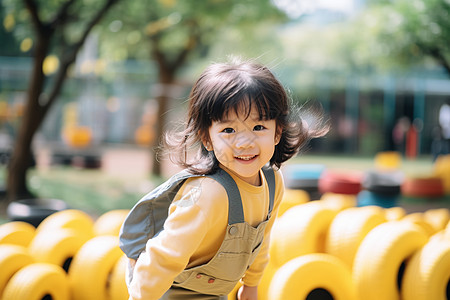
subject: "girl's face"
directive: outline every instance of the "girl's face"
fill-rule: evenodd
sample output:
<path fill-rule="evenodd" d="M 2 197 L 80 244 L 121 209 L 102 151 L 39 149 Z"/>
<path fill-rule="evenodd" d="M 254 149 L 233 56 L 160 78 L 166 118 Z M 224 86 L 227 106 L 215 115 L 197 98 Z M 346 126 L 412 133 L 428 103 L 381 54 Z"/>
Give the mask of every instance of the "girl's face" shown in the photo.
<path fill-rule="evenodd" d="M 209 129 L 210 142 L 205 142 L 206 150 L 213 151 L 220 164 L 221 164 L 245 181 L 253 185 L 261 185 L 259 171 L 272 158 L 275 148 L 279 141 L 279 137 L 275 120 L 259 120 L 259 115 L 257 109 L 253 109 L 248 117 L 239 109 L 237 115 L 234 110 L 230 111 L 223 121 L 213 121 Z"/>

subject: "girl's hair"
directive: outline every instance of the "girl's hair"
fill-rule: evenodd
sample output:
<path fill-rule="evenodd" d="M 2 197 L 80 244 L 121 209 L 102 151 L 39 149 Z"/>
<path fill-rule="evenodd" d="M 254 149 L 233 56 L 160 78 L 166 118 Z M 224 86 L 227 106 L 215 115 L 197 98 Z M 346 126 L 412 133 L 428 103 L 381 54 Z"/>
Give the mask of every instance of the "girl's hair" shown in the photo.
<path fill-rule="evenodd" d="M 229 63 L 215 63 L 206 68 L 195 83 L 189 97 L 189 109 L 187 119 L 183 129 L 165 134 L 164 142 L 170 158 L 174 163 L 187 169 L 194 174 L 206 174 L 214 171 L 218 166 L 218 161 L 212 151 L 207 151 L 201 141 L 209 141 L 209 129 L 213 121 L 224 120 L 231 109 L 236 113 L 244 111 L 247 118 L 254 107 L 258 111 L 260 120 L 276 120 L 277 131 L 281 136 L 279 143 L 275 146 L 275 150 L 269 164 L 278 168 L 286 161 L 292 157 L 312 138 L 324 135 L 328 130 L 328 125 L 323 122 L 321 110 L 310 108 L 295 108 L 285 89 L 268 68 L 253 61 L 239 61 L 235 60 Z"/>

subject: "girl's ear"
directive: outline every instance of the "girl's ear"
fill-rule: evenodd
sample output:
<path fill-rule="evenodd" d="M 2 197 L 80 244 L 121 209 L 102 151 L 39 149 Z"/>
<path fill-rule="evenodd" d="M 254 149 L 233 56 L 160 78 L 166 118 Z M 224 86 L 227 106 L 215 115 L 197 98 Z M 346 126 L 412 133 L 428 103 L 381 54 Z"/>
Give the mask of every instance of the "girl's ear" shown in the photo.
<path fill-rule="evenodd" d="M 208 151 L 212 151 L 213 149 L 212 145 L 208 139 L 206 138 L 202 138 L 202 143 L 206 150 Z"/>
<path fill-rule="evenodd" d="M 281 139 L 282 133 L 282 129 L 278 127 L 275 134 L 274 140 L 274 144 L 277 145 L 278 145 Z"/>

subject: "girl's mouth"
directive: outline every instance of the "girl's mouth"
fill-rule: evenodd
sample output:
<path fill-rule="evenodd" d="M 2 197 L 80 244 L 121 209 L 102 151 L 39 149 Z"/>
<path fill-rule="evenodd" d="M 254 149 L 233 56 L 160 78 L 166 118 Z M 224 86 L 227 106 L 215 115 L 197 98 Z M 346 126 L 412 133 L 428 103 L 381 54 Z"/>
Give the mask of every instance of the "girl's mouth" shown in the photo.
<path fill-rule="evenodd" d="M 241 161 L 246 162 L 252 161 L 253 159 L 257 157 L 257 155 L 241 155 L 239 156 L 235 156 L 235 158 Z"/>

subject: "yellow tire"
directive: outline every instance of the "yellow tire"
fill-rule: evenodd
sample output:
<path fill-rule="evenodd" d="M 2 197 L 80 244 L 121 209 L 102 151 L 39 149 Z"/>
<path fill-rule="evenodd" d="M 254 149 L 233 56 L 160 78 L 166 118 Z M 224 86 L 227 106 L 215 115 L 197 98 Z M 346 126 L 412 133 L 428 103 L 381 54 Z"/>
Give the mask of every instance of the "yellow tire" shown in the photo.
<path fill-rule="evenodd" d="M 0 244 L 12 244 L 27 247 L 33 238 L 35 234 L 35 227 L 28 223 L 20 221 L 13 221 L 0 225 Z"/>
<path fill-rule="evenodd" d="M 72 229 L 57 229 L 50 232 L 44 231 L 39 232 L 32 241 L 29 247 L 29 250 L 37 262 L 43 262 L 57 265 L 63 268 L 67 271 L 71 261 L 80 248 L 90 239 L 90 236 L 86 235 L 79 231 L 75 231 Z"/>
<path fill-rule="evenodd" d="M 428 237 L 429 237 L 436 233 L 436 231 L 435 227 L 426 220 L 424 216 L 424 213 L 416 212 L 417 213 L 412 213 L 407 215 L 400 220 L 400 221 L 407 222 L 418 225 L 423 230 L 427 233 Z"/>
<path fill-rule="evenodd" d="M 243 285 L 239 282 L 238 282 L 231 292 L 227 295 L 227 300 L 237 300 L 238 298 L 238 292 L 240 288 Z M 258 298 L 259 300 L 259 297 Z"/>
<path fill-rule="evenodd" d="M 329 295 L 327 299 L 342 300 L 356 300 L 356 291 L 350 270 L 344 263 L 337 258 L 327 254 L 310 254 L 298 257 L 288 262 L 277 270 L 273 278 L 269 288 L 268 299 L 275 300 L 303 300 L 310 299 L 319 293 Z"/>
<path fill-rule="evenodd" d="M 448 223 L 450 219 L 450 214 L 449 209 L 445 208 L 438 208 L 436 209 L 430 209 L 424 212 L 423 216 L 426 222 L 433 226 L 435 230 L 435 232 L 437 232 L 445 228 Z"/>
<path fill-rule="evenodd" d="M 397 281 L 401 274 L 402 266 L 417 251 L 427 242 L 428 237 L 421 228 L 414 224 L 406 222 L 396 221 L 380 224 L 372 230 L 368 234 L 361 244 L 356 254 L 353 266 L 353 275 L 358 294 L 358 299 L 371 300 L 397 300 L 401 298 Z"/>
<path fill-rule="evenodd" d="M 302 190 L 290 189 L 286 189 L 284 193 L 283 198 L 280 204 L 277 216 L 279 217 L 283 215 L 285 211 L 294 206 L 306 203 L 310 201 L 310 197 L 308 193 L 306 191 Z"/>
<path fill-rule="evenodd" d="M 118 238 L 113 236 L 99 236 L 93 238 L 84 244 L 75 256 L 69 269 L 69 278 L 72 296 L 72 300 L 106 300 L 110 298 L 108 287 L 111 274 L 118 260 L 123 254 L 118 245 Z"/>
<path fill-rule="evenodd" d="M 372 229 L 386 221 L 383 208 L 373 206 L 367 206 L 365 207 L 361 207 L 349 208 L 338 213 L 331 223 L 326 241 L 326 245 L 325 252 L 335 256 L 339 258 L 351 268 L 353 264 L 354 257 L 359 246 L 365 237 Z"/>
<path fill-rule="evenodd" d="M 447 224 L 442 232 L 443 237 L 447 239 L 448 240 L 450 240 L 450 222 L 449 220 L 448 224 Z"/>
<path fill-rule="evenodd" d="M 450 154 L 445 154 L 447 155 L 442 155 L 438 156 L 434 164 L 433 173 L 435 175 L 441 178 L 442 179 L 445 191 L 446 194 L 450 194 L 450 174 L 448 170 L 450 169 Z"/>
<path fill-rule="evenodd" d="M 447 300 L 449 295 L 447 288 L 449 283 L 450 273 L 450 242 L 440 233 L 430 238 L 428 242 L 421 250 L 416 252 L 409 262 L 405 270 L 402 285 L 402 300 Z"/>
<path fill-rule="evenodd" d="M 397 221 L 401 219 L 406 216 L 406 212 L 404 208 L 402 207 L 398 207 L 399 206 L 395 207 L 387 208 L 385 210 L 385 216 L 387 221 Z"/>
<path fill-rule="evenodd" d="M 16 300 L 20 299 L 35 300 L 41 300 L 46 296 L 50 296 L 52 300 L 70 300 L 69 286 L 66 274 L 62 268 L 55 265 L 43 263 L 34 263 L 23 268 L 14 275 L 7 285 L 4 291 L 2 300 Z"/>
<path fill-rule="evenodd" d="M 122 255 L 116 263 L 112 272 L 109 285 L 109 290 L 110 300 L 127 300 L 129 297 L 128 291 L 125 279 L 126 270 L 128 261 L 127 255 Z"/>
<path fill-rule="evenodd" d="M 402 156 L 399 152 L 395 151 L 383 151 L 377 153 L 374 158 L 374 162 L 376 169 L 378 169 L 384 171 L 392 171 L 397 169 L 400 167 L 402 160 Z"/>
<path fill-rule="evenodd" d="M 123 209 L 119 210 L 113 210 L 105 213 L 98 218 L 94 223 L 94 233 L 96 236 L 103 235 L 110 235 L 119 236 L 120 229 L 125 219 L 129 212 L 129 210 Z"/>
<path fill-rule="evenodd" d="M 292 259 L 301 255 L 318 252 L 324 252 L 326 235 L 330 224 L 337 212 L 329 208 L 325 207 L 318 201 L 314 201 L 293 207 L 286 211 L 278 220 L 276 226 L 274 225 L 271 236 L 271 246 L 270 251 L 271 257 L 277 266 L 280 266 Z"/>
<path fill-rule="evenodd" d="M 94 224 L 93 219 L 86 213 L 82 211 L 74 209 L 69 209 L 67 210 L 59 211 L 45 218 L 37 228 L 37 233 L 44 231 L 51 232 L 52 230 L 64 228 L 67 229 L 72 229 L 83 233 L 92 237 L 94 236 L 93 226 Z"/>
<path fill-rule="evenodd" d="M 7 244 L 3 245 L 0 245 L 0 297 L 3 292 L 5 287 L 12 276 L 18 271 L 22 268 L 34 262 L 34 260 L 31 256 L 26 248 L 22 246 Z"/>
<path fill-rule="evenodd" d="M 320 201 L 324 205 L 334 210 L 340 211 L 347 208 L 354 207 L 356 206 L 357 202 L 357 198 L 355 195 L 341 194 L 327 192 L 321 196 Z"/>
<path fill-rule="evenodd" d="M 269 262 L 265 269 L 258 286 L 258 300 L 270 300 L 268 297 L 268 293 L 271 281 L 272 281 L 274 275 L 278 269 L 277 267 L 272 260 L 269 260 Z"/>

